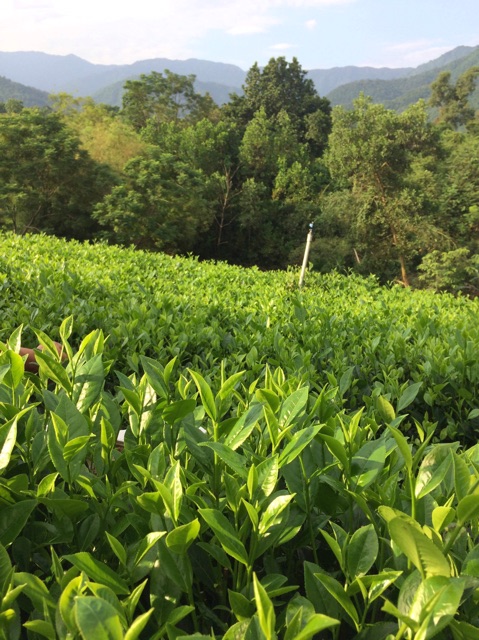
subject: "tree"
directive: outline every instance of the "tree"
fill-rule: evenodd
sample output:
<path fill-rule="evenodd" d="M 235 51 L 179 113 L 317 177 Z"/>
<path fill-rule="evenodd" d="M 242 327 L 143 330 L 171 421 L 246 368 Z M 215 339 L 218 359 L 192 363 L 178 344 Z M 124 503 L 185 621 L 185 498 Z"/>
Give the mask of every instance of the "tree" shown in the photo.
<path fill-rule="evenodd" d="M 148 123 L 158 125 L 158 123 L 183 120 L 188 123 L 200 120 L 216 109 L 216 105 L 209 94 L 203 96 L 195 91 L 194 87 L 195 75 L 184 76 L 165 70 L 164 75 L 154 71 L 148 75 L 142 74 L 139 80 L 128 80 L 125 84 L 122 113 L 126 120 L 132 124 L 136 131 L 144 129 Z"/>
<path fill-rule="evenodd" d="M 224 110 L 227 116 L 239 122 L 242 126 L 246 126 L 260 109 L 264 110 L 266 118 L 271 119 L 278 116 L 280 112 L 286 112 L 301 142 L 307 142 L 310 149 L 315 155 L 321 154 L 326 145 L 331 122 L 330 118 L 331 110 L 330 102 L 317 94 L 313 81 L 309 79 L 296 58 L 288 63 L 284 57 L 270 59 L 262 71 L 256 62 L 248 72 L 245 83 L 243 96 L 233 96 L 230 104 L 225 106 Z"/>
<path fill-rule="evenodd" d="M 207 179 L 205 184 L 207 193 L 214 215 L 214 226 L 211 233 L 204 234 L 197 246 L 202 253 L 217 258 L 233 257 L 235 248 L 233 240 L 234 224 L 238 214 L 237 203 L 241 187 L 239 176 L 239 145 L 240 141 L 238 128 L 235 124 L 222 121 L 215 123 L 207 119 L 203 119 L 197 123 L 183 130 L 178 147 L 182 158 L 198 170 L 201 170 Z"/>
<path fill-rule="evenodd" d="M 466 133 L 449 131 L 444 131 L 441 137 L 443 152 L 443 160 L 436 168 L 441 186 L 441 192 L 439 197 L 442 219 L 442 224 L 454 238 L 456 242 L 467 245 L 472 250 L 476 252 L 479 248 L 479 234 L 476 224 L 476 229 L 471 228 L 468 218 L 472 207 L 479 207 L 479 137 Z M 475 242 L 475 247 L 470 243 Z"/>
<path fill-rule="evenodd" d="M 299 141 L 298 134 L 287 111 L 282 111 L 268 119 L 265 109 L 261 106 L 247 126 L 240 147 L 240 171 L 244 181 L 241 188 L 239 222 L 240 226 L 239 241 L 245 261 L 270 267 L 285 267 L 298 244 L 302 242 L 307 225 L 315 216 L 317 201 L 321 188 L 315 176 L 325 176 L 317 171 L 304 144 Z"/>
<path fill-rule="evenodd" d="M 240 146 L 239 155 L 242 168 L 242 174 L 249 177 L 253 177 L 258 181 L 264 182 L 270 188 L 277 171 L 277 158 L 274 147 L 274 126 L 272 121 L 268 117 L 264 108 L 260 108 L 248 124 L 244 133 Z"/>
<path fill-rule="evenodd" d="M 423 159 L 435 153 L 434 137 L 428 122 L 424 103 L 419 103 L 399 114 L 373 102 L 363 95 L 355 101 L 354 110 L 348 111 L 338 107 L 333 111 L 333 123 L 326 163 L 338 187 L 350 190 L 355 204 L 354 209 L 351 213 L 351 224 L 366 256 L 373 263 L 395 260 L 400 263 L 400 281 L 406 286 L 410 284 L 408 269 L 412 257 L 433 247 L 440 230 L 435 227 L 430 211 L 430 203 L 425 198 L 421 183 L 426 179 Z"/>
<path fill-rule="evenodd" d="M 186 125 L 179 122 L 166 122 L 154 127 L 147 126 L 142 135 L 145 140 L 196 170 L 201 171 L 204 180 L 205 196 L 210 203 L 211 210 L 214 214 L 214 223 L 209 229 L 199 235 L 195 244 L 195 250 L 205 257 L 211 258 L 232 259 L 235 253 L 235 243 L 229 241 L 233 239 L 234 222 L 237 217 L 237 204 L 240 186 L 238 150 L 240 139 L 238 128 L 234 123 L 224 121 L 214 122 L 205 118 L 198 122 Z"/>
<path fill-rule="evenodd" d="M 461 126 L 465 125 L 474 118 L 475 111 L 469 104 L 468 99 L 474 90 L 479 72 L 479 67 L 475 66 L 470 68 L 458 78 L 455 85 L 450 83 L 451 73 L 448 71 L 441 72 L 431 86 L 431 96 L 429 102 L 430 105 L 439 109 L 439 113 L 435 121 L 438 124 L 442 124 L 453 129 L 457 129 Z"/>
<path fill-rule="evenodd" d="M 20 113 L 0 115 L 0 224 L 20 234 L 35 231 L 42 231 L 58 235 L 83 239 L 92 236 L 95 226 L 91 218 L 92 206 L 110 190 L 114 180 L 107 168 L 93 161 L 81 147 L 78 139 L 64 123 L 59 115 L 38 109 L 23 109 Z"/>
<path fill-rule="evenodd" d="M 65 124 L 73 130 L 78 137 L 82 146 L 95 161 L 108 165 L 117 173 L 121 173 L 126 162 L 146 151 L 147 144 L 133 128 L 130 124 L 120 117 L 117 109 L 105 104 L 96 104 L 92 98 L 77 98 L 65 93 L 50 95 L 51 108 L 57 113 L 61 115 Z"/>
<path fill-rule="evenodd" d="M 128 245 L 132 244 L 141 249 L 152 250 L 160 250 L 170 253 L 178 253 L 192 251 L 197 235 L 209 227 L 212 222 L 211 208 L 205 196 L 205 181 L 202 172 L 175 158 L 172 154 L 159 152 L 149 157 L 139 157 L 132 160 L 125 167 L 126 182 L 115 187 L 105 199 L 95 207 L 94 217 L 102 226 L 106 227 L 105 236 L 114 242 Z"/>

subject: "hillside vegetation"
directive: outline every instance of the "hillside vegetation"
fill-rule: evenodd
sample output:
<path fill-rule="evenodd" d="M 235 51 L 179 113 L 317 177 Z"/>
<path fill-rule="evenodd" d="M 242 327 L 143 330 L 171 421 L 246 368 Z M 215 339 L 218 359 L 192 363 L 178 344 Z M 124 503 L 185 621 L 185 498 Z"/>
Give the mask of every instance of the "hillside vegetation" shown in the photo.
<path fill-rule="evenodd" d="M 66 242 L 52 237 L 1 235 L 0 240 L 1 337 L 0 354 L 0 608 L 2 637 L 158 639 L 175 637 L 285 639 L 413 637 L 418 632 L 442 638 L 470 638 L 479 628 L 476 603 L 479 511 L 478 486 L 477 403 L 479 372 L 477 301 L 380 285 L 372 277 L 309 274 L 304 288 L 297 289 L 297 273 L 262 271 L 113 247 Z M 41 346 L 38 373 L 25 373 L 19 343 Z M 51 338 L 59 340 L 68 360 L 62 365 Z"/>
<path fill-rule="evenodd" d="M 10 101 L 14 101 L 21 102 L 23 106 L 28 107 L 39 106 L 43 107 L 48 105 L 49 101 L 47 93 L 34 88 L 26 86 L 3 77 L 0 77 L 0 103 L 7 103 Z"/>
<path fill-rule="evenodd" d="M 421 99 L 428 100 L 431 94 L 431 84 L 440 72 L 450 71 L 452 80 L 456 81 L 459 76 L 469 69 L 479 64 L 479 47 L 458 58 L 448 59 L 443 64 L 423 65 L 416 70 L 413 74 L 409 73 L 403 77 L 394 79 L 374 79 L 370 78 L 345 84 L 334 89 L 327 95 L 333 105 L 340 105 L 351 108 L 355 99 L 362 92 L 371 97 L 375 102 L 384 104 L 388 108 L 401 111 Z M 477 89 L 471 97 L 471 103 L 475 108 L 479 108 L 479 93 Z"/>
<path fill-rule="evenodd" d="M 102 240 L 170 254 L 193 253 L 201 258 L 271 269 L 284 268 L 301 262 L 304 242 L 310 223 L 315 226 L 310 258 L 317 270 L 349 269 L 362 274 L 375 273 L 381 282 L 398 281 L 405 285 L 477 295 L 479 291 L 478 234 L 479 204 L 478 117 L 471 99 L 475 92 L 479 66 L 472 66 L 455 78 L 445 70 L 432 81 L 429 105 L 421 101 L 398 113 L 362 94 L 351 109 L 332 107 L 328 99 L 318 95 L 310 78 L 296 59 L 272 58 L 263 70 L 256 63 L 248 72 L 243 92 L 219 107 L 209 95 L 197 91 L 194 75 L 182 76 L 171 71 L 153 72 L 125 82 L 120 109 L 62 93 L 51 96 L 50 109 L 25 109 L 20 101 L 5 103 L 0 114 L 0 227 L 20 233 L 40 231 L 68 238 Z"/>
<path fill-rule="evenodd" d="M 241 93 L 247 75 L 245 71 L 234 65 L 195 59 L 183 60 L 174 60 L 159 58 L 138 61 L 127 65 L 111 65 L 93 64 L 74 55 L 61 56 L 35 52 L 0 52 L 0 75 L 18 83 L 36 88 L 47 93 L 67 92 L 75 96 L 92 97 L 98 102 L 103 102 L 113 106 L 120 106 L 125 82 L 153 72 L 162 73 L 168 70 L 179 75 L 194 75 L 196 79 L 196 88 L 199 93 L 209 92 L 219 106 L 228 101 L 231 94 Z M 476 48 L 461 46 L 417 67 L 385 68 L 347 66 L 328 69 L 309 69 L 306 76 L 313 81 L 318 93 L 331 99 L 332 103 L 350 106 L 361 91 L 373 91 L 375 101 L 389 100 L 392 96 L 398 100 L 398 104 L 388 103 L 391 108 L 403 109 L 421 97 L 428 97 L 428 71 L 435 71 L 435 76 L 442 71 L 451 69 L 451 65 L 460 60 L 464 66 L 463 71 L 477 63 L 468 59 Z M 43 97 L 37 94 L 38 103 L 24 101 L 27 106 L 33 104 L 44 105 Z M 416 75 L 423 76 L 417 81 L 407 82 Z M 0 103 L 5 100 L 0 86 Z M 388 82 L 401 78 L 403 82 Z M 415 87 L 419 88 L 416 93 L 410 94 Z"/>

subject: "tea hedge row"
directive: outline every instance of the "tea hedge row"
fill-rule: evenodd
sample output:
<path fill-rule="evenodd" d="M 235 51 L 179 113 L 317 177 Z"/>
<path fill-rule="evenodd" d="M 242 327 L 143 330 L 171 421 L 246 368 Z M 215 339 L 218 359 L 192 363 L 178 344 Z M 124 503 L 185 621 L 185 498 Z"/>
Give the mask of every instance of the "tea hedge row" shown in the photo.
<path fill-rule="evenodd" d="M 0 638 L 196 638 L 295 639 L 322 638 L 478 638 L 479 447 L 472 442 L 477 414 L 477 303 L 465 299 L 379 287 L 374 280 L 309 274 L 307 286 L 298 292 L 295 273 L 268 273 L 107 247 L 67 243 L 51 238 L 2 236 L 0 267 L 2 346 L 0 358 Z M 26 373 L 17 349 L 25 342 L 42 343 L 38 375 Z M 50 337 L 61 340 L 69 361 L 62 366 Z M 125 430 L 124 446 L 118 445 L 118 434 Z"/>
<path fill-rule="evenodd" d="M 199 371 L 183 369 L 177 357 L 166 363 L 139 355 L 139 374 L 117 373 L 115 390 L 107 391 L 105 381 L 113 374 L 101 330 L 86 335 L 75 350 L 71 345 L 72 319 L 63 320 L 58 334 L 69 360 L 63 366 L 51 340 L 40 332 L 39 375 L 25 374 L 19 351 L 21 332 L 15 331 L 0 359 L 0 638 L 120 639 L 205 638 L 257 640 L 327 638 L 442 638 L 473 639 L 479 635 L 478 595 L 479 591 L 479 445 L 462 449 L 455 443 L 432 443 L 436 427 L 426 422 L 414 422 L 415 438 L 406 438 L 400 431 L 419 387 L 410 385 L 400 396 L 395 409 L 384 395 L 377 395 L 376 403 L 352 412 L 343 408 L 349 377 L 315 388 L 277 367 L 251 381 L 251 373 L 239 371 L 228 377 L 222 365 L 217 382 L 210 385 Z M 121 429 L 126 430 L 123 448 L 116 443 Z"/>
<path fill-rule="evenodd" d="M 4 235 L 0 237 L 0 279 L 1 297 L 0 322 L 3 338 L 20 325 L 24 325 L 24 340 L 32 346 L 37 344 L 32 329 L 40 329 L 54 337 L 63 318 L 74 315 L 73 343 L 79 344 L 83 335 L 100 327 L 107 337 L 106 353 L 122 373 L 137 371 L 140 354 L 166 362 L 176 355 L 181 366 L 200 370 L 211 381 L 218 380 L 223 360 L 228 374 L 245 369 L 251 381 L 263 374 L 265 365 L 282 367 L 284 371 L 314 388 L 341 382 L 344 406 L 352 410 L 372 401 L 378 393 L 394 404 L 410 384 L 420 385 L 411 410 L 415 418 L 438 422 L 437 437 L 474 442 L 479 425 L 475 414 L 479 375 L 479 325 L 477 321 L 478 303 L 464 298 L 378 286 L 375 280 L 335 274 L 309 274 L 306 287 L 298 292 L 296 272 L 269 272 L 146 253 L 102 245 L 89 246 L 48 237 Z"/>

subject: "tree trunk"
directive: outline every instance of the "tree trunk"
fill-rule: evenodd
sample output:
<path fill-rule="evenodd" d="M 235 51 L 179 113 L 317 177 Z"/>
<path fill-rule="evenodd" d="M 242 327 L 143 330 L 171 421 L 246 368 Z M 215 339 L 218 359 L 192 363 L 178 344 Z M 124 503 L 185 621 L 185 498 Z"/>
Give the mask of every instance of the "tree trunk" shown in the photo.
<path fill-rule="evenodd" d="M 399 258 L 401 274 L 401 281 L 404 286 L 409 288 L 410 284 L 407 272 L 406 265 L 404 257 L 402 253 L 400 253 Z M 391 226 L 393 245 L 398 247 L 397 236 L 395 229 Z"/>
<path fill-rule="evenodd" d="M 400 255 L 399 258 L 401 270 L 401 279 L 402 283 L 405 287 L 409 287 L 410 285 L 403 255 Z"/>

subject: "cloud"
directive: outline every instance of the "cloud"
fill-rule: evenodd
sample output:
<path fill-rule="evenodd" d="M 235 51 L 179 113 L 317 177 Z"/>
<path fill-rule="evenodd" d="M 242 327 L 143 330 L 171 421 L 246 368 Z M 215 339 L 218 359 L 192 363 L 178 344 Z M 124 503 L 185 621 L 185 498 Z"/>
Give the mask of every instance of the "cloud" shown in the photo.
<path fill-rule="evenodd" d="M 305 8 L 312 7 L 319 8 L 329 6 L 336 6 L 355 3 L 358 0 L 263 0 L 263 6 L 267 5 L 273 7 L 292 7 Z"/>
<path fill-rule="evenodd" d="M 397 60 L 399 53 L 401 61 L 401 66 L 411 66 L 415 67 L 432 60 L 451 50 L 455 46 L 448 44 L 444 45 L 432 40 L 416 40 L 391 44 L 385 47 L 385 57 Z"/>
<path fill-rule="evenodd" d="M 6 22 L 8 28 L 3 30 L 1 47 L 3 51 L 36 50 L 57 54 L 74 53 L 94 62 L 113 63 L 125 63 L 150 57 L 185 58 L 195 56 L 199 44 L 218 35 L 244 39 L 252 35 L 271 32 L 282 23 L 280 10 L 323 7 L 348 4 L 359 0 L 242 0 L 162 0 L 156 3 L 149 0 L 85 0 L 81 2 L 70 0 L 7 0 Z M 313 20 L 306 22 L 307 28 L 313 28 Z"/>
<path fill-rule="evenodd" d="M 269 47 L 269 49 L 277 51 L 283 51 L 288 50 L 293 48 L 297 48 L 295 47 L 298 46 L 290 43 L 277 43 L 279 44 L 274 44 Z"/>
<path fill-rule="evenodd" d="M 312 19 L 305 21 L 305 27 L 309 30 L 313 30 L 316 28 L 317 24 L 317 20 L 313 19 Z"/>

